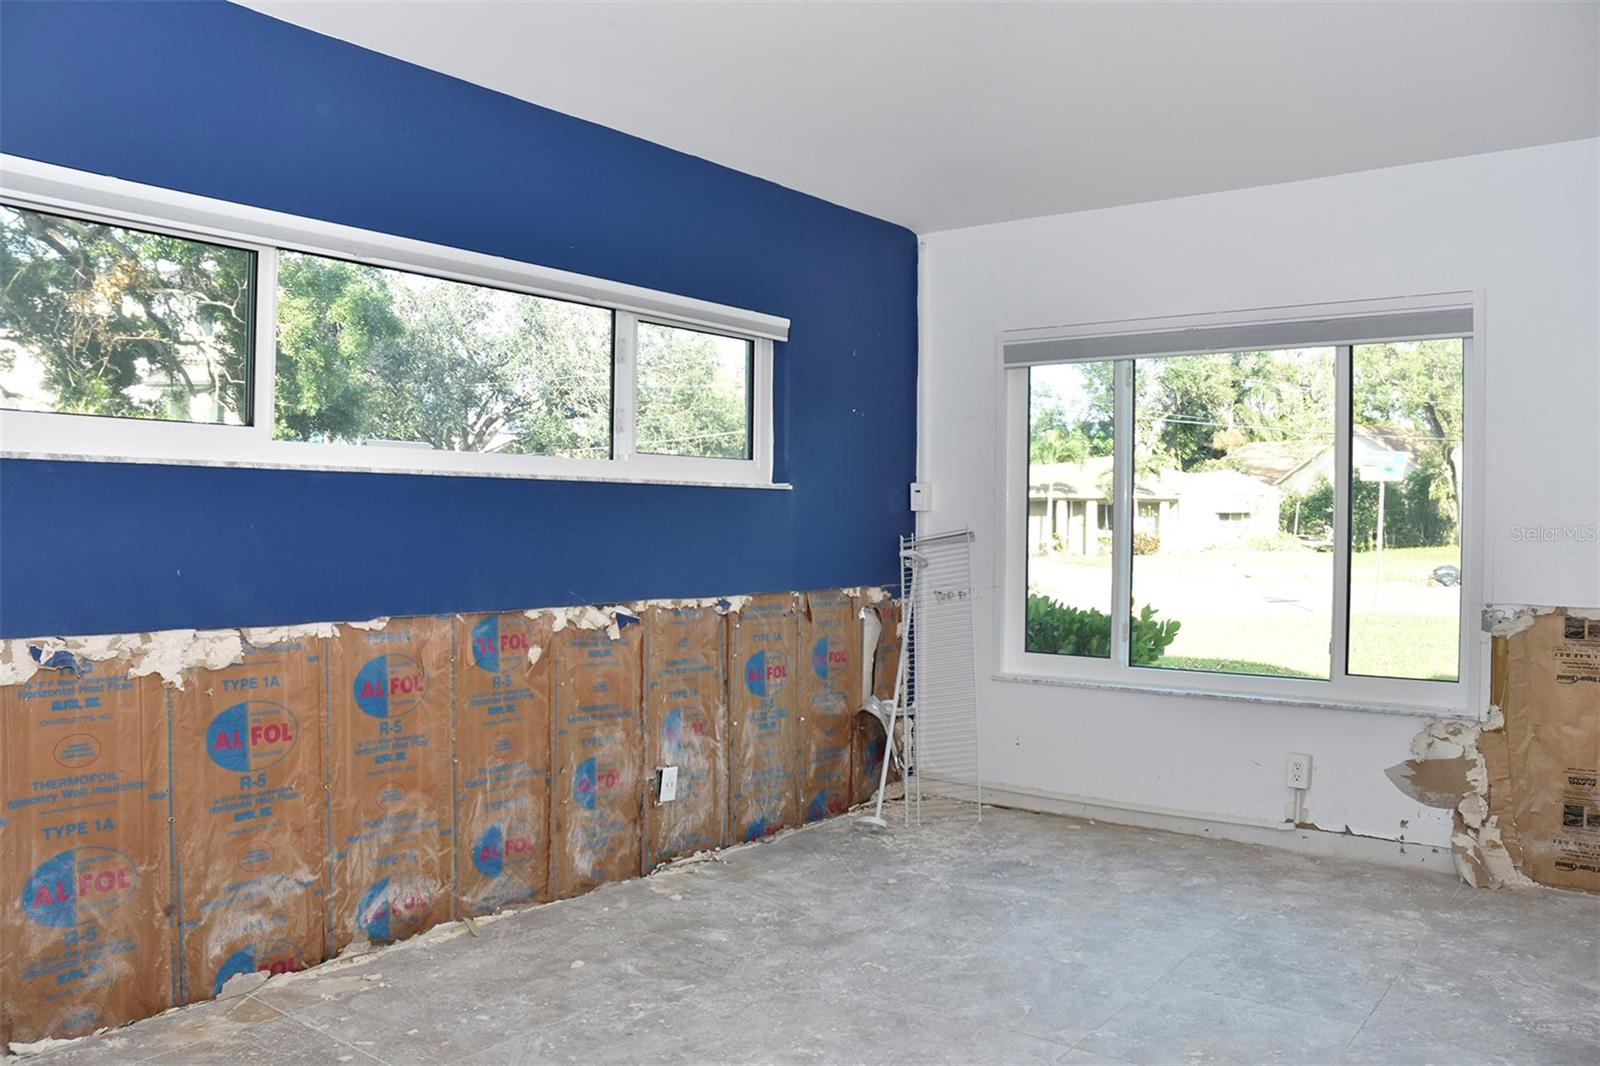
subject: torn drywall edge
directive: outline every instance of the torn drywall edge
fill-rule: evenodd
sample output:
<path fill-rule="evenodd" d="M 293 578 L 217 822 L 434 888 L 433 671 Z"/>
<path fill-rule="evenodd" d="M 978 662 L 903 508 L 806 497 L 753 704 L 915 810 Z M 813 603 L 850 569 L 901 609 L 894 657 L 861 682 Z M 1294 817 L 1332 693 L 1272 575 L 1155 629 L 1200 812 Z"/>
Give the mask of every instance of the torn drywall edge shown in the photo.
<path fill-rule="evenodd" d="M 523 612 L 529 619 L 548 615 L 553 621 L 552 632 L 558 632 L 569 626 L 582 629 L 604 629 L 614 639 L 620 639 L 620 618 L 635 618 L 648 609 L 712 609 L 723 615 L 739 613 L 751 600 L 750 594 L 718 597 L 649 599 L 629 601 L 616 605 L 589 605 L 531 608 Z"/>
<path fill-rule="evenodd" d="M 700 608 L 712 608 L 722 615 L 740 613 L 752 601 L 752 595 L 745 594 L 719 597 L 653 599 L 629 601 L 622 606 L 634 614 L 652 608 L 683 609 Z M 887 589 L 880 586 L 852 586 L 825 590 L 831 592 L 836 591 L 842 596 L 860 598 L 872 606 L 892 597 Z M 796 597 L 803 597 L 805 593 L 793 592 Z"/>
<path fill-rule="evenodd" d="M 41 669 L 74 669 L 72 659 L 96 662 L 125 658 L 129 660 L 129 679 L 158 673 L 167 683 L 182 688 L 185 669 L 201 666 L 217 669 L 237 661 L 244 653 L 240 630 L 216 630 L 200 631 L 188 629 L 145 633 L 7 641 L 4 653 L 0 655 L 0 684 L 24 685 Z"/>
<path fill-rule="evenodd" d="M 7 640 L 0 652 L 0 685 L 25 685 L 41 668 L 74 669 L 72 659 L 81 659 L 97 662 L 130 656 L 138 649 L 142 641 L 143 634 L 121 634 L 80 637 L 21 639 Z"/>
<path fill-rule="evenodd" d="M 382 630 L 391 621 L 388 615 L 369 619 L 340 622 L 318 622 L 211 630 L 178 629 L 138 633 L 61 637 L 14 638 L 0 641 L 0 685 L 23 685 L 42 668 L 71 668 L 66 664 L 52 666 L 50 662 L 63 652 L 75 658 L 98 662 L 127 657 L 130 661 L 129 678 L 157 674 L 174 687 L 183 688 L 185 671 L 197 667 L 220 669 L 239 661 L 246 645 L 261 647 L 285 643 L 297 639 L 336 637 L 340 625 L 368 631 Z M 686 608 L 710 607 L 720 614 L 738 613 L 751 601 L 748 595 L 632 601 L 620 607 L 580 606 L 524 610 L 526 617 L 552 616 L 556 632 L 570 624 L 578 628 L 603 629 L 614 639 L 620 639 L 619 616 L 632 617 L 647 607 Z M 840 590 L 847 595 L 864 595 L 874 604 L 888 597 L 882 588 L 865 586 Z"/>
<path fill-rule="evenodd" d="M 1482 613 L 1482 630 L 1490 636 L 1511 636 L 1523 632 L 1532 626 L 1538 618 L 1560 612 L 1569 616 L 1591 620 L 1600 620 L 1600 607 L 1558 607 L 1524 604 L 1493 604 L 1484 606 Z"/>
<path fill-rule="evenodd" d="M 583 605 L 579 606 L 548 608 L 537 608 L 524 611 L 524 615 L 532 620 L 548 616 L 552 620 L 552 633 L 559 633 L 570 626 L 577 629 L 604 630 L 612 640 L 620 639 L 620 625 L 618 608 L 607 606 Z"/>
<path fill-rule="evenodd" d="M 295 625 L 208 630 L 180 629 L 124 634 L 10 639 L 0 643 L 0 685 L 25 685 L 41 668 L 71 669 L 70 662 L 61 662 L 60 655 L 97 663 L 122 658 L 129 659 L 129 679 L 158 673 L 167 684 L 182 689 L 186 672 L 192 668 L 222 669 L 241 660 L 246 644 L 259 647 L 283 643 L 296 638 L 336 636 L 337 623 L 308 623 Z M 382 629 L 388 618 L 342 623 L 363 630 Z"/>
<path fill-rule="evenodd" d="M 1412 758 L 1385 771 L 1397 788 L 1426 806 L 1442 806 L 1443 792 L 1459 790 L 1453 810 L 1452 856 L 1461 879 L 1474 887 L 1522 886 L 1534 883 L 1518 870 L 1504 842 L 1497 815 L 1489 815 L 1489 776 L 1486 762 L 1477 744 L 1482 734 L 1504 728 L 1504 716 L 1494 707 L 1483 724 L 1451 720 L 1429 720 L 1411 742 Z M 1449 764 L 1449 770 L 1437 769 Z"/>
<path fill-rule="evenodd" d="M 331 638 L 337 635 L 337 624 L 328 622 L 306 624 L 243 628 L 241 632 L 246 643 L 257 648 L 269 647 L 303 639 Z M 358 628 L 382 628 L 367 622 L 349 624 Z"/>
<path fill-rule="evenodd" d="M 1497 816 L 1489 816 L 1479 828 L 1467 827 L 1464 819 L 1458 819 L 1456 830 L 1452 836 L 1452 855 L 1458 872 L 1464 881 L 1474 887 L 1494 888 L 1530 886 L 1536 884 L 1517 869 L 1502 838 Z"/>
<path fill-rule="evenodd" d="M 625 606 L 632 614 L 640 614 L 649 609 L 668 609 L 681 610 L 710 608 L 723 615 L 739 612 L 752 599 L 748 594 L 737 596 L 692 598 L 677 598 L 629 601 Z"/>
<path fill-rule="evenodd" d="M 245 652 L 240 630 L 172 630 L 145 634 L 145 640 L 134 654 L 128 676 L 134 678 L 158 673 L 163 680 L 177 688 L 183 688 L 186 670 L 197 667 L 217 670 L 238 662 Z"/>
<path fill-rule="evenodd" d="M 1485 607 L 1483 614 L 1483 631 L 1492 636 L 1506 637 L 1524 631 L 1532 626 L 1541 612 L 1535 608 L 1518 608 L 1512 609 Z"/>
<path fill-rule="evenodd" d="M 1485 733 L 1502 733 L 1506 726 L 1502 708 L 1491 701 L 1483 723 L 1430 720 L 1412 741 L 1412 759 L 1385 771 L 1399 789 L 1428 806 L 1442 806 L 1443 793 L 1459 787 L 1460 793 L 1453 811 L 1452 853 L 1459 875 L 1476 888 L 1537 883 L 1521 871 L 1490 800 L 1490 772 L 1478 742 Z M 1526 604 L 1487 605 L 1482 612 L 1482 631 L 1500 640 L 1528 632 L 1545 616 L 1560 613 L 1587 619 L 1600 618 L 1600 608 L 1563 608 Z M 1503 690 L 1491 692 L 1491 700 L 1503 699 Z M 1446 768 L 1444 764 L 1459 761 L 1459 765 Z"/>

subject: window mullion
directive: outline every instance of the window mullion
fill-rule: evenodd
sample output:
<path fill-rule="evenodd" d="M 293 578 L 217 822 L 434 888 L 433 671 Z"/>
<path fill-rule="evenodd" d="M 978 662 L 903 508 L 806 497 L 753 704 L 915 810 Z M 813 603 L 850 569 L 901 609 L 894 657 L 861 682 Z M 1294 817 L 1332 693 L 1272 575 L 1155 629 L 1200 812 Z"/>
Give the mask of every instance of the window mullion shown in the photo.
<path fill-rule="evenodd" d="M 1352 450 L 1352 405 L 1353 349 L 1350 345 L 1337 346 L 1335 359 L 1334 438 L 1333 546 L 1332 630 L 1330 646 L 1331 667 L 1330 680 L 1338 685 L 1347 677 L 1350 593 Z"/>
<path fill-rule="evenodd" d="M 249 344 L 251 381 L 250 402 L 250 434 L 260 442 L 267 443 L 272 440 L 275 415 L 276 310 L 278 253 L 275 247 L 267 246 L 256 249 L 254 317 Z"/>
<path fill-rule="evenodd" d="M 1113 425 L 1113 548 L 1112 663 L 1119 666 L 1128 666 L 1130 641 L 1132 538 L 1136 510 L 1133 495 L 1134 473 L 1134 404 L 1133 395 L 1134 361 L 1124 359 L 1116 362 L 1114 368 Z"/>
<path fill-rule="evenodd" d="M 634 458 L 637 419 L 636 382 L 638 317 L 628 312 L 618 311 L 614 313 L 613 358 L 613 408 L 612 415 L 613 441 L 612 460 L 625 462 Z"/>
<path fill-rule="evenodd" d="M 773 383 L 774 365 L 773 346 L 771 340 L 762 339 L 755 341 L 751 381 L 751 401 L 748 409 L 751 455 L 763 477 L 770 479 L 773 469 L 775 448 L 773 406 Z"/>

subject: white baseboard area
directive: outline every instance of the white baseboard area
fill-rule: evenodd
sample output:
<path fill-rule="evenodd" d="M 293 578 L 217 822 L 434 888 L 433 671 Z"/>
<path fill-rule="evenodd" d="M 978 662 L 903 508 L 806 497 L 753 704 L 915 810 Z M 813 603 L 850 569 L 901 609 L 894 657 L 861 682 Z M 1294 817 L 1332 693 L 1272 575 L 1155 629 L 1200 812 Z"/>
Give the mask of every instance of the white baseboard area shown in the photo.
<path fill-rule="evenodd" d="M 1018 786 L 985 782 L 982 787 L 983 802 L 987 805 L 1071 816 L 1117 824 L 1282 848 L 1317 857 L 1372 863 L 1422 870 L 1455 879 L 1458 875 L 1448 844 L 1424 844 L 1299 827 L 1287 828 L 1287 824 L 1250 820 L 1234 816 L 1130 804 Z"/>

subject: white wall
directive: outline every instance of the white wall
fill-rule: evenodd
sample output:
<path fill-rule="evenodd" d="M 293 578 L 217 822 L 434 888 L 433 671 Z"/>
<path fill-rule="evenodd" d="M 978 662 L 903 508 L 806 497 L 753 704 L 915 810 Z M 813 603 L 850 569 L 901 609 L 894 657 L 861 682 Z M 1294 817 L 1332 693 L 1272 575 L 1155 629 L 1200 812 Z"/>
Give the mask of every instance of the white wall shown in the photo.
<path fill-rule="evenodd" d="M 923 479 L 934 482 L 934 511 L 922 517 L 922 529 L 974 528 L 974 573 L 992 583 L 997 537 L 996 335 L 1003 329 L 1472 289 L 1486 293 L 1480 340 L 1487 364 L 1486 498 L 1489 602 L 1600 606 L 1600 542 L 1520 540 L 1514 526 L 1600 524 L 1600 327 L 1597 323 L 1600 141 L 1589 140 L 1239 191 L 936 233 L 924 236 L 920 442 Z M 1316 761 L 1307 813 L 1320 827 L 1385 838 L 1447 844 L 1449 815 L 1406 798 L 1382 773 L 1405 757 L 1421 719 L 1350 710 L 1327 710 L 996 681 L 992 614 L 1000 590 L 989 583 L 977 595 L 978 670 L 985 780 L 1027 789 L 1244 819 L 1278 821 L 1285 813 L 1284 761 L 1288 751 L 1311 751 Z"/>

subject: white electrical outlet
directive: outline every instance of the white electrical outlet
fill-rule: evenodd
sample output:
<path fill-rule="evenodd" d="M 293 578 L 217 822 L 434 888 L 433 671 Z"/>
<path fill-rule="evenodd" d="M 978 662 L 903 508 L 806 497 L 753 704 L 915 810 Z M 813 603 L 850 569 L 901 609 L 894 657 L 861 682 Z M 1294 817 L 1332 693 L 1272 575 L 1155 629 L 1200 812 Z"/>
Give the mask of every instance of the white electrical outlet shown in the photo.
<path fill-rule="evenodd" d="M 674 801 L 676 797 L 678 772 L 678 766 L 660 767 L 659 775 L 658 803 L 666 803 Z"/>
<path fill-rule="evenodd" d="M 1290 788 L 1301 790 L 1309 789 L 1312 767 L 1312 758 L 1311 754 L 1291 753 L 1288 758 L 1287 783 Z"/>

